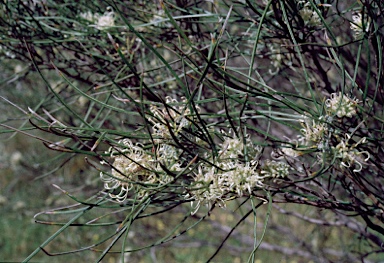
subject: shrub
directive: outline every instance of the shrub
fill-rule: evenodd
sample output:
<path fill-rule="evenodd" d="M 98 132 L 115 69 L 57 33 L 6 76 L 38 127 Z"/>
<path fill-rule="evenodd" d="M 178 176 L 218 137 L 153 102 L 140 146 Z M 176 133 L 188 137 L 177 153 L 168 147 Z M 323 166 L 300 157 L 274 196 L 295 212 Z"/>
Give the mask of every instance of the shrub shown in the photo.
<path fill-rule="evenodd" d="M 205 260 L 211 261 L 226 246 L 242 258 L 254 262 L 258 249 L 275 250 L 288 257 L 325 262 L 340 261 L 379 260 L 382 250 L 384 198 L 382 194 L 383 172 L 382 128 L 383 122 L 383 4 L 379 1 L 164 1 L 158 3 L 151 1 L 46 1 L 5 1 L 1 13 L 1 56 L 29 63 L 29 70 L 14 73 L 20 75 L 36 71 L 42 79 L 46 88 L 43 99 L 33 105 L 17 105 L 30 124 L 21 128 L 3 123 L 4 132 L 18 131 L 27 136 L 34 129 L 59 139 L 39 138 L 46 147 L 72 157 L 82 155 L 104 185 L 87 197 L 77 196 L 57 186 L 66 195 L 79 204 L 74 208 L 69 206 L 55 211 L 57 217 L 51 224 L 60 224 L 61 215 L 74 214 L 56 233 L 31 254 L 25 261 L 32 259 L 41 249 L 50 254 L 44 247 L 59 234 L 74 226 L 114 229 L 93 244 L 74 249 L 71 253 L 92 250 L 100 251 L 97 261 L 109 254 L 119 252 L 122 260 L 154 247 L 164 247 L 170 242 L 192 234 L 199 224 L 221 230 L 221 241 L 208 241 L 210 250 L 204 251 Z M 134 227 L 150 218 L 172 217 L 172 213 L 178 214 L 170 222 L 173 226 L 163 226 L 151 243 L 144 235 L 142 241 L 131 236 L 137 231 Z M 208 218 L 224 213 L 225 209 L 234 211 L 233 226 L 228 229 L 225 222 Z M 295 235 L 310 236 L 325 233 L 324 227 L 332 230 L 312 244 Z M 230 235 L 234 240 L 248 247 L 248 259 L 230 242 Z M 296 218 L 294 229 L 283 228 L 284 216 Z M 296 224 L 300 219 L 315 228 L 306 232 Z M 273 231 L 287 235 L 285 242 L 273 239 Z M 341 238 L 336 234 L 340 225 L 348 231 Z M 47 221 L 39 217 L 52 212 L 47 211 L 35 217 L 37 221 Z M 265 222 L 258 225 L 257 218 Z"/>

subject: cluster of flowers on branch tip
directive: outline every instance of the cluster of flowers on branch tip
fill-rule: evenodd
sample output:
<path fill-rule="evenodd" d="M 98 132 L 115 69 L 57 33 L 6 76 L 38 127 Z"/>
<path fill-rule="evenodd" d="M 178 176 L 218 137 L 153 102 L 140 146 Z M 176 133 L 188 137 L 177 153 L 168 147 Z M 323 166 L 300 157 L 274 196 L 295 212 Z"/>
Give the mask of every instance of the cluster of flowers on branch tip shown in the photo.
<path fill-rule="evenodd" d="M 341 131 L 333 124 L 338 123 L 342 123 L 343 118 L 353 118 L 357 113 L 357 108 L 358 100 L 348 97 L 340 92 L 331 94 L 329 99 L 325 100 L 325 114 L 316 119 L 306 116 L 301 120 L 302 128 L 300 131 L 302 135 L 298 137 L 298 141 L 295 148 L 286 146 L 281 150 L 284 155 L 294 157 L 303 156 L 306 150 L 311 149 L 315 151 L 316 159 L 321 163 L 327 162 L 332 160 L 336 161 L 341 169 L 350 168 L 355 172 L 360 172 L 370 157 L 369 153 L 364 150 L 359 150 L 358 147 L 366 143 L 366 137 L 358 139 L 358 143 L 353 143 L 352 135 L 346 133 L 341 137 Z M 302 146 L 298 145 L 299 141 Z"/>
<path fill-rule="evenodd" d="M 234 198 L 248 195 L 252 195 L 253 191 L 259 189 L 264 189 L 266 186 L 264 182 L 267 178 L 274 178 L 285 177 L 289 175 L 290 166 L 284 162 L 266 160 L 263 164 L 259 165 L 259 161 L 262 150 L 260 146 L 254 146 L 247 135 L 240 138 L 230 133 L 222 133 L 226 136 L 220 147 L 219 153 L 217 158 L 211 158 L 209 163 L 205 163 L 199 166 L 196 172 L 194 172 L 194 180 L 191 184 L 191 188 L 187 194 L 186 198 L 191 200 L 194 214 L 202 205 L 206 205 L 210 208 L 212 204 L 217 204 L 222 207 L 225 206 L 225 202 Z"/>
<path fill-rule="evenodd" d="M 328 111 L 330 115 L 337 115 L 338 118 L 347 117 L 351 118 L 352 117 L 357 114 L 356 113 L 356 105 L 360 102 L 356 99 L 352 99 L 340 92 L 339 93 L 335 93 L 331 94 L 331 97 L 325 101 L 326 110 Z"/>

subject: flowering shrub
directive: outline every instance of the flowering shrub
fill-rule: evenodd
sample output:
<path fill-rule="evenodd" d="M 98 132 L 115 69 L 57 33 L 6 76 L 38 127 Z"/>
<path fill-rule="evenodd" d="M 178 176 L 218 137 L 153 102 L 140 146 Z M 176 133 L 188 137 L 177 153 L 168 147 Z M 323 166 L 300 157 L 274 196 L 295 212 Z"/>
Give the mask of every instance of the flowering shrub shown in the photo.
<path fill-rule="evenodd" d="M 115 260 L 118 251 L 121 260 L 143 261 L 144 255 L 151 254 L 153 262 L 160 253 L 163 261 L 185 261 L 182 247 L 188 247 L 186 259 L 193 261 L 225 261 L 228 256 L 239 256 L 232 261 L 280 261 L 270 255 L 276 254 L 293 261 L 338 262 L 342 260 L 376 262 L 382 258 L 382 247 L 384 199 L 383 192 L 383 86 L 384 81 L 382 52 L 383 4 L 379 1 L 196 1 L 93 1 L 47 1 L 5 1 L 0 13 L 0 54 L 7 66 L 17 60 L 28 69 L 15 65 L 6 85 L 25 80 L 30 72 L 39 75 L 44 89 L 35 101 L 20 100 L 20 96 L 0 95 L 6 103 L 22 114 L 22 119 L 11 115 L 1 123 L 2 133 L 18 132 L 39 140 L 49 149 L 60 153 L 56 160 L 67 157 L 52 172 L 60 171 L 73 157 L 84 157 L 83 185 L 66 185 L 59 175 L 52 176 L 54 184 L 76 207 L 70 205 L 36 214 L 35 221 L 47 224 L 58 224 L 63 227 L 24 260 L 32 260 L 41 250 L 50 256 L 89 251 L 96 255 L 92 261 Z M 74 225 L 87 229 L 89 245 L 79 245 L 71 239 L 68 251 L 55 253 L 45 247 Z M 171 253 L 174 239 L 193 240 L 200 250 L 191 257 L 189 243 L 183 244 Z M 272 249 L 276 253 L 259 254 Z M 5 89 L 1 92 L 11 92 L 18 89 Z"/>

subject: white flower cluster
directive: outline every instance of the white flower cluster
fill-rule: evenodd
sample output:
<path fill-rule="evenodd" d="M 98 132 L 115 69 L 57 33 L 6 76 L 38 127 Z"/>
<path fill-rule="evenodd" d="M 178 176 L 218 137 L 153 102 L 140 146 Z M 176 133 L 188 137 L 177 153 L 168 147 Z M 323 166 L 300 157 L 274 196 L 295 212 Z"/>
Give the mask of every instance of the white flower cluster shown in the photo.
<path fill-rule="evenodd" d="M 289 173 L 290 166 L 287 164 L 283 162 L 279 162 L 272 160 L 267 160 L 265 164 L 261 173 L 263 176 L 263 177 L 280 178 L 286 177 Z"/>
<path fill-rule="evenodd" d="M 349 117 L 353 117 L 356 113 L 356 106 L 358 103 L 358 99 L 352 99 L 343 94 L 340 92 L 331 94 L 330 98 L 325 101 L 326 113 L 328 114 L 325 116 L 321 116 L 318 120 L 314 120 L 305 116 L 301 121 L 303 128 L 300 130 L 303 135 L 304 136 L 300 136 L 299 141 L 306 145 L 318 145 L 318 148 L 324 148 L 324 140 L 330 137 L 329 125 L 333 118 L 332 116 L 336 115 L 338 118 Z"/>
<path fill-rule="evenodd" d="M 303 20 L 305 24 L 306 25 L 314 27 L 319 26 L 323 25 L 322 24 L 321 20 L 317 12 L 312 9 L 311 6 L 310 2 L 306 1 L 299 1 L 299 3 L 304 4 L 302 9 L 300 9 L 299 13 Z"/>
<path fill-rule="evenodd" d="M 350 118 L 356 115 L 356 105 L 360 102 L 356 99 L 352 99 L 348 97 L 340 92 L 338 94 L 336 93 L 331 94 L 331 98 L 325 101 L 325 105 L 329 114 L 331 115 L 335 115 L 340 118 L 344 117 L 348 117 Z"/>
<path fill-rule="evenodd" d="M 115 13 L 110 9 L 112 8 L 108 8 L 106 12 L 103 14 L 93 14 L 93 13 L 89 11 L 80 14 L 80 17 L 94 24 L 91 25 L 99 30 L 105 30 L 107 29 L 115 26 Z"/>
<path fill-rule="evenodd" d="M 367 141 L 365 137 L 361 139 L 356 143 L 351 145 L 349 144 L 349 140 L 351 139 L 350 135 L 346 134 L 346 138 L 339 143 L 336 147 L 333 147 L 336 156 L 340 161 L 340 163 L 341 167 L 354 168 L 353 171 L 356 172 L 360 172 L 362 169 L 362 162 L 365 162 L 369 160 L 370 156 L 370 154 L 366 151 L 358 151 L 356 148 L 358 145 L 363 144 Z"/>
<path fill-rule="evenodd" d="M 370 20 L 364 21 L 361 13 L 356 14 L 352 15 L 352 22 L 350 22 L 350 27 L 351 29 L 354 33 L 354 37 L 356 40 L 361 39 L 364 35 L 365 32 L 368 32 L 370 22 L 368 21 Z"/>
<path fill-rule="evenodd" d="M 104 184 L 104 188 L 107 190 L 119 190 L 121 191 L 117 194 L 110 193 L 110 197 L 119 202 L 125 201 L 128 195 L 131 190 L 135 191 L 139 199 L 148 194 L 152 187 L 155 187 L 159 185 L 164 185 L 172 181 L 173 177 L 164 172 L 160 165 L 165 161 L 168 170 L 174 172 L 181 171 L 180 166 L 175 157 L 177 155 L 176 150 L 177 149 L 161 145 L 155 154 L 150 154 L 143 149 L 142 145 L 136 144 L 135 146 L 130 139 L 125 139 L 118 142 L 123 146 L 121 147 L 111 148 L 109 152 L 114 159 L 112 173 L 108 174 L 101 172 L 100 176 Z"/>
<path fill-rule="evenodd" d="M 151 187 L 156 187 L 167 184 L 175 179 L 167 173 L 172 172 L 176 173 L 182 170 L 179 158 L 181 151 L 171 144 L 172 140 L 171 131 L 175 137 L 182 129 L 191 123 L 186 117 L 191 112 L 185 106 L 186 100 L 183 100 L 182 106 L 171 108 L 170 106 L 160 110 L 155 106 L 151 106 L 151 111 L 154 117 L 149 119 L 153 125 L 153 133 L 154 141 L 156 146 L 154 152 L 148 153 L 141 144 L 133 144 L 131 140 L 127 139 L 119 141 L 120 147 L 111 148 L 108 152 L 112 158 L 114 158 L 112 173 L 108 174 L 101 172 L 100 176 L 104 183 L 104 188 L 108 190 L 120 190 L 119 194 L 110 194 L 111 198 L 119 202 L 123 202 L 127 197 L 131 190 L 135 192 L 137 198 L 141 198 L 146 195 L 151 191 Z M 177 100 L 168 97 L 166 101 L 168 105 L 179 104 Z"/>
<path fill-rule="evenodd" d="M 184 128 L 190 125 L 191 121 L 187 118 L 190 114 L 190 109 L 186 106 L 187 102 L 184 97 L 181 104 L 176 100 L 170 97 L 166 97 L 166 105 L 175 106 L 173 107 L 164 107 L 161 109 L 154 105 L 150 105 L 150 110 L 154 116 L 148 119 L 153 125 L 154 135 L 155 139 L 155 143 L 160 143 L 168 140 L 172 140 L 172 134 L 177 135 Z M 196 110 L 199 110 L 198 106 Z"/>
<path fill-rule="evenodd" d="M 310 121 L 312 120 L 305 116 L 303 121 L 302 119 L 302 127 L 304 127 L 300 130 L 304 136 L 300 138 L 300 141 L 305 142 L 306 145 L 311 144 L 316 144 L 320 143 L 327 134 L 328 132 L 328 127 L 326 123 L 317 122 L 314 120 Z"/>
<path fill-rule="evenodd" d="M 343 139 L 336 133 L 332 124 L 335 115 L 339 118 L 348 117 L 350 118 L 357 114 L 356 107 L 358 100 L 350 98 L 340 92 L 331 94 L 330 98 L 325 101 L 326 115 L 321 117 L 317 120 L 312 120 L 306 116 L 302 121 L 302 129 L 300 130 L 303 135 L 299 137 L 298 141 L 311 148 L 300 148 L 303 149 L 316 149 L 320 151 L 316 154 L 318 161 L 323 162 L 326 160 L 337 160 L 340 164 L 341 168 L 352 167 L 354 172 L 360 172 L 362 169 L 362 164 L 369 160 L 370 156 L 368 152 L 364 151 L 358 151 L 357 146 L 366 142 L 366 137 L 362 138 L 355 144 L 349 144 L 350 139 L 350 135 L 345 134 L 345 139 Z M 300 147 L 297 149 L 292 149 L 292 151 L 299 151 Z M 285 153 L 284 148 L 281 152 Z M 296 154 L 295 156 L 300 156 L 300 154 Z"/>
<path fill-rule="evenodd" d="M 271 161 L 267 160 L 264 165 L 260 168 L 257 160 L 261 152 L 261 147 L 255 147 L 249 140 L 248 135 L 244 139 L 235 137 L 227 137 L 222 144 L 219 153 L 219 157 L 215 160 L 213 166 L 207 163 L 201 164 L 198 168 L 194 178 L 195 182 L 191 184 L 193 187 L 186 198 L 191 199 L 194 209 L 193 214 L 204 204 L 210 206 L 215 202 L 220 206 L 225 206 L 225 202 L 234 198 L 252 194 L 252 191 L 256 188 L 265 188 L 264 181 L 267 178 L 273 178 L 284 177 L 289 174 L 289 169 L 288 165 L 282 162 Z M 245 161 L 241 158 L 244 154 L 247 149 L 250 161 Z"/>
<path fill-rule="evenodd" d="M 251 165 L 250 163 L 244 164 L 234 162 L 225 164 L 221 163 L 222 166 L 233 166 L 231 170 L 223 171 L 219 168 L 215 168 L 214 166 L 200 165 L 194 179 L 193 187 L 190 192 L 186 197 L 186 199 L 192 199 L 192 204 L 197 203 L 194 207 L 194 212 L 196 212 L 203 203 L 209 206 L 216 202 L 220 206 L 225 206 L 225 201 L 232 199 L 233 197 L 232 193 L 238 196 L 243 196 L 247 191 L 250 195 L 255 187 L 263 188 L 263 177 L 256 171 L 257 165 Z"/>

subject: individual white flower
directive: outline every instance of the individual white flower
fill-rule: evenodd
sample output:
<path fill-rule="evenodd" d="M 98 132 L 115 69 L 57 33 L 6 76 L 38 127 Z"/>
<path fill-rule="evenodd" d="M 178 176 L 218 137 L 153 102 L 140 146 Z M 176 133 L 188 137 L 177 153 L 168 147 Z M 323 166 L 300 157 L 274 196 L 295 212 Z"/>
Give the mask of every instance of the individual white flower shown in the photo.
<path fill-rule="evenodd" d="M 337 94 L 338 93 L 333 93 L 331 94 L 331 98 L 326 100 L 325 103 L 326 108 L 330 115 L 335 115 L 340 118 L 344 117 L 348 117 L 350 118 L 356 115 L 356 105 L 360 102 L 356 99 L 352 99 L 345 95 L 340 92 Z"/>
<path fill-rule="evenodd" d="M 294 149 L 291 147 L 282 147 L 281 150 L 282 151 L 284 155 L 291 157 L 298 157 L 302 155 L 303 153 L 300 151 L 298 151 Z"/>
<path fill-rule="evenodd" d="M 357 14 L 352 15 L 352 22 L 350 22 L 350 27 L 354 32 L 354 38 L 357 39 L 361 39 L 364 35 L 365 32 L 368 32 L 370 22 L 368 21 L 370 20 L 364 21 L 361 13 L 359 13 Z M 367 19 L 366 15 L 365 18 Z"/>
<path fill-rule="evenodd" d="M 165 15 L 163 9 L 159 9 L 161 10 L 157 10 L 157 14 L 154 14 L 152 18 L 149 22 L 150 24 L 154 24 L 156 26 L 168 27 L 168 28 L 172 26 L 172 24 L 168 22 L 165 22 L 169 20 Z"/>

